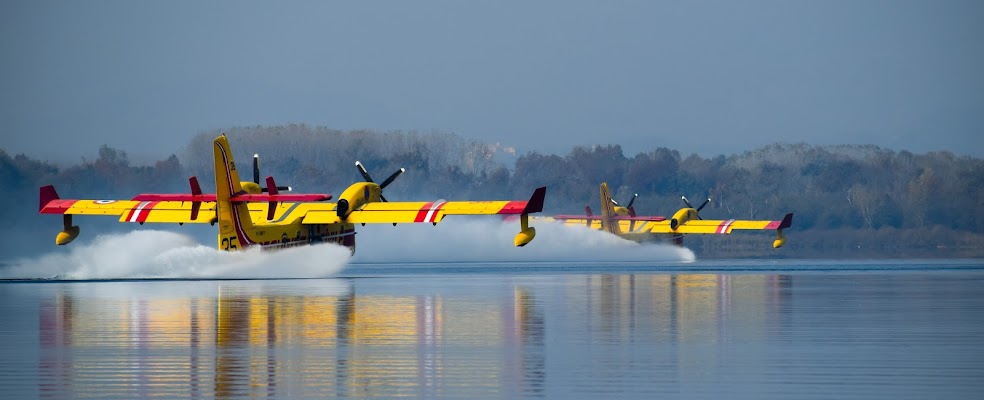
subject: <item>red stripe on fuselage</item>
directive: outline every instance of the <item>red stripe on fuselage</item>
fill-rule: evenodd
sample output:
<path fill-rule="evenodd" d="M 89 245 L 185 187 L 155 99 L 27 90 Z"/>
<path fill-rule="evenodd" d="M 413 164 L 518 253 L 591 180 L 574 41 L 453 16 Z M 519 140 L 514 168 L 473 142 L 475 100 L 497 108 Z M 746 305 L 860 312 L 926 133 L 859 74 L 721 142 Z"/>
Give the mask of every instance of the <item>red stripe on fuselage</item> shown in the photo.
<path fill-rule="evenodd" d="M 241 214 L 238 210 L 239 205 L 234 205 L 230 203 L 231 210 L 233 218 L 234 226 L 241 248 L 245 248 L 256 243 L 248 238 L 247 233 L 243 227 L 240 218 L 241 218 Z"/>
<path fill-rule="evenodd" d="M 233 181 L 231 175 L 231 170 L 230 166 L 229 157 L 227 154 L 227 150 L 223 147 L 221 143 L 217 143 L 220 149 L 220 153 L 222 154 L 225 172 L 226 178 L 226 183 L 227 183 L 230 196 L 233 196 L 237 194 L 234 189 Z"/>
<path fill-rule="evenodd" d="M 241 248 L 245 248 L 255 243 L 248 238 L 248 236 L 242 226 L 240 219 L 240 214 L 237 204 L 232 204 L 229 199 L 225 199 L 225 202 L 230 208 L 234 225 L 234 229 Z M 230 197 L 237 194 L 234 190 L 234 183 L 231 175 L 231 171 L 229 157 L 227 153 L 227 149 L 223 147 L 221 143 L 217 143 L 221 153 L 223 160 L 226 178 L 226 183 L 228 186 Z"/>

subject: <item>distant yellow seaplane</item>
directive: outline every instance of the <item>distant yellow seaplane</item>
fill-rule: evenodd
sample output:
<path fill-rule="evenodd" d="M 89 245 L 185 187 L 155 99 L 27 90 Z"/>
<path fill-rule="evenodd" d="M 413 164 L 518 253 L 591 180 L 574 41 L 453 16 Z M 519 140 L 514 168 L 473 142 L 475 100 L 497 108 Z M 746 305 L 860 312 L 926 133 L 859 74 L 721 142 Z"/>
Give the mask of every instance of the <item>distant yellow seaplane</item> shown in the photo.
<path fill-rule="evenodd" d="M 561 215 L 543 218 L 561 221 L 566 225 L 582 225 L 592 229 L 606 231 L 626 239 L 642 242 L 669 238 L 673 243 L 681 245 L 684 234 L 729 234 L 734 230 L 775 230 L 777 234 L 772 247 L 778 248 L 784 245 L 786 240 L 782 230 L 791 226 L 793 214 L 788 212 L 781 220 L 705 220 L 698 214 L 710 201 L 709 197 L 698 207 L 694 208 L 685 197 L 681 197 L 687 207 L 679 209 L 671 218 L 660 216 L 637 216 L 632 206 L 637 195 L 636 194 L 624 208 L 612 199 L 606 183 L 602 183 L 600 187 L 601 206 L 602 214 L 598 216 L 593 216 L 590 207 L 586 207 L 586 215 Z"/>
<path fill-rule="evenodd" d="M 56 245 L 66 245 L 78 236 L 81 228 L 72 224 L 72 215 L 107 215 L 119 217 L 120 222 L 151 223 L 207 223 L 219 225 L 218 249 L 233 250 L 257 246 L 264 248 L 278 248 L 307 244 L 329 242 L 340 244 L 355 250 L 355 224 L 431 223 L 435 225 L 449 215 L 519 215 L 521 228 L 514 240 L 515 246 L 524 246 L 535 237 L 535 228 L 529 226 L 528 214 L 542 211 L 546 187 L 537 188 L 528 201 L 468 201 L 388 202 L 381 191 L 405 170 L 399 169 L 380 184 L 375 183 L 360 162 L 355 163 L 365 181 L 352 184 L 342 193 L 337 202 L 327 202 L 332 196 L 328 194 L 292 194 L 279 192 L 290 188 L 277 186 L 272 177 L 266 177 L 267 188 L 260 187 L 257 156 L 254 156 L 254 182 L 240 181 L 227 138 L 223 134 L 213 141 L 216 194 L 203 194 L 196 177 L 189 178 L 191 194 L 140 194 L 129 200 L 75 200 L 61 199 L 52 185 L 40 187 L 39 214 L 62 214 L 64 228 L 56 237 Z"/>

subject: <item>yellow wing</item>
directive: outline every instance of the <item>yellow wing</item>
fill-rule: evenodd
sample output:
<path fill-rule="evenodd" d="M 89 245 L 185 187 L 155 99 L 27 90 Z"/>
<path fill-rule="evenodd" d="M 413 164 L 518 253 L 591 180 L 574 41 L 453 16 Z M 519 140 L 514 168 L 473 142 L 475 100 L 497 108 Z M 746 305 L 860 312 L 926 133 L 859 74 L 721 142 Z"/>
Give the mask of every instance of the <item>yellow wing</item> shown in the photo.
<path fill-rule="evenodd" d="M 375 202 L 366 204 L 354 211 L 343 221 L 336 215 L 336 203 L 316 202 L 278 202 L 272 221 L 267 219 L 268 202 L 250 202 L 248 206 L 251 218 L 255 221 L 291 223 L 298 218 L 303 218 L 303 224 L 358 223 L 438 223 L 447 215 L 505 215 L 538 212 L 542 209 L 543 194 L 535 193 L 531 201 L 489 201 Z M 120 222 L 159 223 L 208 223 L 214 221 L 216 203 L 212 201 L 149 201 L 127 200 L 79 200 L 59 199 L 55 195 L 55 199 L 43 199 L 40 214 L 95 215 L 108 215 L 117 216 Z M 198 209 L 197 213 L 192 213 L 196 202 Z"/>
<path fill-rule="evenodd" d="M 198 202 L 198 211 L 193 213 L 194 203 L 190 201 L 146 201 L 124 200 L 79 200 L 57 199 L 45 203 L 40 210 L 40 214 L 91 215 L 107 215 L 118 216 L 120 222 L 155 223 L 209 223 L 215 215 L 215 202 Z"/>
<path fill-rule="evenodd" d="M 343 222 L 338 216 L 334 208 L 335 204 L 322 204 L 317 207 L 308 207 L 304 214 L 303 224 L 354 223 L 366 224 L 371 223 L 438 223 L 447 215 L 501 215 L 520 214 L 540 211 L 526 207 L 534 202 L 530 201 L 460 201 L 410 202 L 373 202 L 364 205 L 360 208 L 351 212 Z"/>
<path fill-rule="evenodd" d="M 677 228 L 672 230 L 671 221 L 666 221 L 660 222 L 652 226 L 651 233 L 671 233 L 694 234 L 730 234 L 734 229 L 743 230 L 773 230 L 782 229 L 790 226 L 792 219 L 792 213 L 789 213 L 781 220 L 704 220 L 694 219 L 688 220 L 676 227 Z"/>

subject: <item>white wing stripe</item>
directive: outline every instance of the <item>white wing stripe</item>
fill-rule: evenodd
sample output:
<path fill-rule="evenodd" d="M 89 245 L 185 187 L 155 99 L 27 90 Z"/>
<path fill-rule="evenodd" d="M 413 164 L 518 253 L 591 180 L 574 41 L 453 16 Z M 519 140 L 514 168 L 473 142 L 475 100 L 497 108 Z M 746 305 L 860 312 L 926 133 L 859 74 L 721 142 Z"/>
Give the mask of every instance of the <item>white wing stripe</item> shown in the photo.
<path fill-rule="evenodd" d="M 433 219 L 435 218 L 437 209 L 441 207 L 440 206 L 444 204 L 444 201 L 440 201 L 434 203 L 431 208 L 426 215 L 424 219 L 424 222 L 434 222 Z"/>
<path fill-rule="evenodd" d="M 137 207 L 128 222 L 136 222 L 139 220 L 140 214 L 144 211 L 144 207 L 145 207 L 151 202 L 149 201 L 146 201 L 139 203 Z"/>

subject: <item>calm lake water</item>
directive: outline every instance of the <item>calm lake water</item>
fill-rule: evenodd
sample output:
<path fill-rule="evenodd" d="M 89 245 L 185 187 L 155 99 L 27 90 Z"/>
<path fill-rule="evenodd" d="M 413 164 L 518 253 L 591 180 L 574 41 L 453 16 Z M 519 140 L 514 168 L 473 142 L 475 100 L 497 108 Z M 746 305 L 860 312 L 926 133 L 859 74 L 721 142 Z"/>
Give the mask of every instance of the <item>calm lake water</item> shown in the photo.
<path fill-rule="evenodd" d="M 565 398 L 829 398 L 942 399 L 981 398 L 984 388 L 984 261 L 963 261 L 888 261 L 868 262 L 726 261 L 665 264 L 627 263 L 370 264 L 350 265 L 332 279 L 287 280 L 0 282 L 0 398 L 278 397 Z"/>

